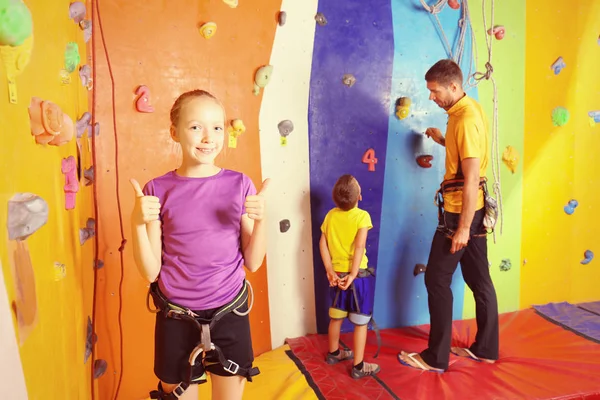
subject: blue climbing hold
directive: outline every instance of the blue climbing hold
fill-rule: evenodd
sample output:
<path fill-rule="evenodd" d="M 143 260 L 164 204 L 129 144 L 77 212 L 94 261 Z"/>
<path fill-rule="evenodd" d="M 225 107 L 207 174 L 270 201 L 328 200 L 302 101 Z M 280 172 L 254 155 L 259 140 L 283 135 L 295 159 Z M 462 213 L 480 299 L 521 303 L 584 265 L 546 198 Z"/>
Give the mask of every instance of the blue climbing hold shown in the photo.
<path fill-rule="evenodd" d="M 568 202 L 568 203 L 564 208 L 565 213 L 569 214 L 567 215 L 571 215 L 574 213 L 575 209 L 578 205 L 578 201 L 573 199 Z"/>
<path fill-rule="evenodd" d="M 590 250 L 586 250 L 584 253 L 584 261 L 583 259 L 580 263 L 584 265 L 590 263 L 592 260 L 594 256 L 594 253 Z"/>

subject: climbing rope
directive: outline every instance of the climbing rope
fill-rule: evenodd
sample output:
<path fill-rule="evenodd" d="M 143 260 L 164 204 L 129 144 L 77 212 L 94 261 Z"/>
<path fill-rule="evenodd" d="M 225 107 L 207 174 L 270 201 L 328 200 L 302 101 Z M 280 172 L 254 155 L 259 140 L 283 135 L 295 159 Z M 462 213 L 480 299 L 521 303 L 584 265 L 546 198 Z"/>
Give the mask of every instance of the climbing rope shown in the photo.
<path fill-rule="evenodd" d="M 485 72 L 473 71 L 473 67 L 477 68 L 478 62 L 476 39 L 472 28 L 469 9 L 468 0 L 462 0 L 461 9 L 461 17 L 459 21 L 459 34 L 456 51 L 453 53 L 447 37 L 437 15 L 447 4 L 448 0 L 439 0 L 435 5 L 429 6 L 425 0 L 420 0 L 423 7 L 429 13 L 434 16 L 449 58 L 451 58 L 460 66 L 465 48 L 465 43 L 466 31 L 469 26 L 471 33 L 471 59 L 469 63 L 469 72 L 465 84 L 465 88 L 467 89 L 476 87 L 482 80 L 491 80 L 493 88 L 493 109 L 492 140 L 491 151 L 492 155 L 493 191 L 498 201 L 498 205 L 500 224 L 500 234 L 502 234 L 503 228 L 503 212 L 500 175 L 500 158 L 498 124 L 498 96 L 496 83 L 493 75 L 492 54 L 493 40 L 487 31 L 493 27 L 495 7 L 495 0 L 491 0 L 491 22 L 489 28 L 487 24 L 486 11 L 486 0 L 482 0 L 482 9 L 484 32 L 488 54 L 488 58 L 485 64 Z M 494 230 L 493 237 L 495 242 L 496 239 Z"/>

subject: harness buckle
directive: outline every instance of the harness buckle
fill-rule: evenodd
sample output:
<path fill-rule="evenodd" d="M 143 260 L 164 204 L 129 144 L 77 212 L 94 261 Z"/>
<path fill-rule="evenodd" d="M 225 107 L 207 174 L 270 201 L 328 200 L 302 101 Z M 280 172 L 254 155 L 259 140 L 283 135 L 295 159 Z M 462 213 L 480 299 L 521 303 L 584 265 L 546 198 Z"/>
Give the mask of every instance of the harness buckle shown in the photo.
<path fill-rule="evenodd" d="M 240 368 L 238 364 L 231 360 L 225 360 L 230 364 L 228 365 L 223 365 L 223 369 L 228 372 L 234 375 L 236 375 Z"/>

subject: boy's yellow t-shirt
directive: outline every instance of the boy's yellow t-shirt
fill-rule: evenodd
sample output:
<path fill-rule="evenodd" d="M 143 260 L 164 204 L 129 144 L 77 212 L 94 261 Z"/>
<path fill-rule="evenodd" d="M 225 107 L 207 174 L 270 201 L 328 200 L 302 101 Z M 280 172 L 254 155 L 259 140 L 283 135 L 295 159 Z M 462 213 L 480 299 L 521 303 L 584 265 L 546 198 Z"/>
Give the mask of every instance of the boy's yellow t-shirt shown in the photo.
<path fill-rule="evenodd" d="M 458 171 L 459 161 L 468 158 L 480 158 L 480 177 L 485 177 L 488 163 L 488 127 L 484 112 L 480 104 L 469 96 L 466 95 L 447 111 L 448 121 L 445 138 L 446 156 L 445 164 L 446 172 L 443 180 L 455 179 Z M 449 212 L 456 213 L 462 213 L 462 190 L 444 194 L 444 209 Z M 476 207 L 476 211 L 484 207 L 484 196 L 480 188 Z"/>
<path fill-rule="evenodd" d="M 351 271 L 354 254 L 354 249 L 355 239 L 359 229 L 364 228 L 373 228 L 371 218 L 368 212 L 357 207 L 347 211 L 344 211 L 338 208 L 334 208 L 328 212 L 321 227 L 321 231 L 326 237 L 334 271 L 338 272 L 347 273 Z M 366 269 L 368 264 L 368 260 L 365 249 L 359 269 Z"/>

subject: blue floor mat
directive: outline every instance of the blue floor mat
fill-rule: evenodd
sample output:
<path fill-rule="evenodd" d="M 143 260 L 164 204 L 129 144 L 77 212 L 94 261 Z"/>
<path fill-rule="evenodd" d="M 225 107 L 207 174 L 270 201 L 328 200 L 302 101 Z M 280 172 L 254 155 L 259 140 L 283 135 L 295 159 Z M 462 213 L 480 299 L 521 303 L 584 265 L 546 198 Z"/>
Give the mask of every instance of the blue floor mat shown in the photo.
<path fill-rule="evenodd" d="M 559 325 L 579 335 L 595 342 L 600 343 L 600 315 L 576 305 L 565 302 L 559 303 L 551 303 L 544 305 L 532 306 L 538 313 L 550 321 Z M 586 303 L 587 308 L 591 304 L 592 309 L 596 311 L 596 307 L 600 308 L 593 303 Z"/>
<path fill-rule="evenodd" d="M 600 316 L 600 301 L 596 301 L 596 302 L 583 303 L 577 304 L 577 306 L 583 309 L 591 312 Z"/>

